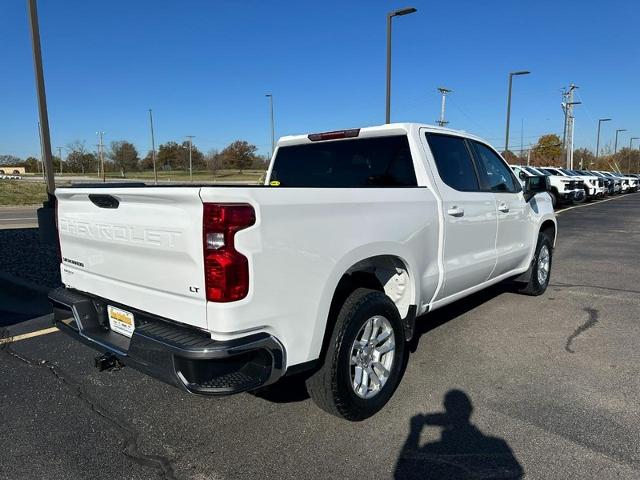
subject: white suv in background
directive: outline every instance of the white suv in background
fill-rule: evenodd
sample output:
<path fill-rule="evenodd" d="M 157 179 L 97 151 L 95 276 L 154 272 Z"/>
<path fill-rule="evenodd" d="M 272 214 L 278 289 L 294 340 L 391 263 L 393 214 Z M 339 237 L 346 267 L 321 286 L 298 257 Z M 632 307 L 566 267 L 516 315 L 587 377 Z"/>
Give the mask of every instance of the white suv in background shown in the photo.
<path fill-rule="evenodd" d="M 604 196 L 604 185 L 600 186 L 598 184 L 598 178 L 595 176 L 589 176 L 581 175 L 571 171 L 562 168 L 552 167 L 543 167 L 540 169 L 550 173 L 563 176 L 583 182 L 581 186 L 584 190 L 588 200 L 601 196 Z"/>
<path fill-rule="evenodd" d="M 549 178 L 551 189 L 548 193 L 551 197 L 554 208 L 558 206 L 558 204 L 574 202 L 579 203 L 584 202 L 585 198 L 585 191 L 577 180 L 566 179 L 564 176 L 528 166 L 516 165 L 510 165 L 522 184 L 525 178 L 535 176 L 543 175 Z"/>

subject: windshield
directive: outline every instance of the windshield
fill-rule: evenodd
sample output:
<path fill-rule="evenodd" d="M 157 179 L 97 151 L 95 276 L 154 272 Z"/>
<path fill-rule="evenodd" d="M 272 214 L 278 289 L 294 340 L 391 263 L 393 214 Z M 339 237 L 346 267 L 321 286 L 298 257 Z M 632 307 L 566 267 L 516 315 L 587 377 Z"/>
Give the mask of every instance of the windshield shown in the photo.
<path fill-rule="evenodd" d="M 538 170 L 532 167 L 526 166 L 527 167 L 523 167 L 526 171 L 534 175 L 538 176 L 542 175 L 547 176 L 550 174 L 541 170 Z"/>
<path fill-rule="evenodd" d="M 550 175 L 560 175 L 559 172 L 556 171 L 552 169 L 548 168 L 540 168 L 540 170 L 546 172 Z"/>
<path fill-rule="evenodd" d="M 562 169 L 558 169 L 563 173 L 564 173 L 569 176 L 576 176 L 580 175 L 570 170 L 564 169 L 560 168 Z"/>

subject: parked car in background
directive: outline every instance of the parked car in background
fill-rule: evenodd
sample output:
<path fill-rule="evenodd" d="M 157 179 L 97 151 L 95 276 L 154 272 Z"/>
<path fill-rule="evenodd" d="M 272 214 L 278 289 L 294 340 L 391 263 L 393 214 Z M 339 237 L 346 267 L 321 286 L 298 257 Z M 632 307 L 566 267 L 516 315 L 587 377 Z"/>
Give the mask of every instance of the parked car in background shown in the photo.
<path fill-rule="evenodd" d="M 628 192 L 630 187 L 628 178 L 626 179 L 607 171 L 599 171 L 604 175 L 615 180 L 616 184 L 616 193 L 620 194 Z"/>
<path fill-rule="evenodd" d="M 554 167 L 541 167 L 541 169 L 550 173 L 555 174 L 569 178 L 574 179 L 579 182 L 578 187 L 583 189 L 587 200 L 593 199 L 597 197 L 599 191 L 604 193 L 604 186 L 599 188 L 597 184 L 597 177 L 593 176 L 588 176 L 584 177 L 580 175 L 571 172 L 562 168 Z"/>
<path fill-rule="evenodd" d="M 586 191 L 586 186 L 589 186 L 590 191 L 593 191 L 592 186 L 595 190 L 595 194 L 590 198 L 603 198 L 605 195 L 607 190 L 604 184 L 604 180 L 596 175 L 589 173 L 583 173 L 576 170 L 569 169 L 563 168 L 559 168 L 561 172 L 574 177 L 581 178 L 585 183 L 585 193 Z"/>
<path fill-rule="evenodd" d="M 619 172 L 612 172 L 612 174 L 623 180 L 623 185 L 626 181 L 628 187 L 625 193 L 630 193 L 638 191 L 638 179 L 634 176 L 623 174 Z"/>
<path fill-rule="evenodd" d="M 605 191 L 605 196 L 609 195 L 613 195 L 615 192 L 615 181 L 599 172 L 595 171 L 587 170 L 576 170 L 576 172 L 588 175 L 593 175 L 597 177 L 602 180 Z"/>
<path fill-rule="evenodd" d="M 519 278 L 524 294 L 541 295 L 548 286 L 557 229 L 546 176 L 530 176 L 522 186 L 500 154 L 483 140 L 467 133 L 419 124 L 391 124 L 373 127 L 284 137 L 278 141 L 264 185 L 245 186 L 229 185 L 157 186 L 110 184 L 56 189 L 63 288 L 51 291 L 56 326 L 95 349 L 190 393 L 222 395 L 258 389 L 288 374 L 306 372 L 309 395 L 324 411 L 351 420 L 361 420 L 378 412 L 391 397 L 400 381 L 417 317 L 508 278 Z"/>
<path fill-rule="evenodd" d="M 550 194 L 554 208 L 562 204 L 575 202 L 580 203 L 585 201 L 585 192 L 581 185 L 581 181 L 573 179 L 569 179 L 562 175 L 552 172 L 547 171 L 541 168 L 528 166 L 515 166 L 518 168 L 530 173 L 532 175 L 546 175 L 549 179 L 551 189 Z"/>

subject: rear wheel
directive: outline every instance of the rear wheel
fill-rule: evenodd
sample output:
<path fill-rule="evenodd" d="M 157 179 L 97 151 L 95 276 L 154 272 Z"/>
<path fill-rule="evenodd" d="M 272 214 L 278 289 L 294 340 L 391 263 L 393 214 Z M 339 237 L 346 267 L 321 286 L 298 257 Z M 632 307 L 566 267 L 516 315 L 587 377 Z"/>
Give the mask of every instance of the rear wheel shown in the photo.
<path fill-rule="evenodd" d="M 543 294 L 546 290 L 549 283 L 552 261 L 552 252 L 553 248 L 551 239 L 544 233 L 540 232 L 538 238 L 536 249 L 532 262 L 529 280 L 519 292 L 526 295 L 535 296 Z"/>
<path fill-rule="evenodd" d="M 400 380 L 404 363 L 405 349 L 404 333 L 400 316 L 394 304 L 384 293 L 374 290 L 359 288 L 348 297 L 340 310 L 327 352 L 323 366 L 307 380 L 307 389 L 311 397 L 318 406 L 329 413 L 353 421 L 359 421 L 374 415 L 386 404 L 393 394 Z"/>

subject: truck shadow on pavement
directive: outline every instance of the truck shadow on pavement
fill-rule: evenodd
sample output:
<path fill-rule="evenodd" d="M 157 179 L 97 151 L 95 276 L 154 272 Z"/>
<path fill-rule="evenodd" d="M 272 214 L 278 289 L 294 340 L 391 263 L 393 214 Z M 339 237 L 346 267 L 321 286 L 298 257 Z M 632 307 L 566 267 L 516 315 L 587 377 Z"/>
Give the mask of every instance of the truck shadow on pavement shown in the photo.
<path fill-rule="evenodd" d="M 500 438 L 485 435 L 469 421 L 474 407 L 470 399 L 462 390 L 450 390 L 444 397 L 444 412 L 416 415 L 410 419 L 410 432 L 400 453 L 394 472 L 394 479 L 435 479 L 503 479 L 516 480 L 524 477 L 524 471 L 506 441 Z M 442 428 L 440 440 L 420 445 L 420 437 L 424 428 L 430 426 Z"/>

